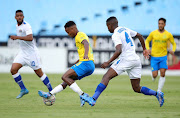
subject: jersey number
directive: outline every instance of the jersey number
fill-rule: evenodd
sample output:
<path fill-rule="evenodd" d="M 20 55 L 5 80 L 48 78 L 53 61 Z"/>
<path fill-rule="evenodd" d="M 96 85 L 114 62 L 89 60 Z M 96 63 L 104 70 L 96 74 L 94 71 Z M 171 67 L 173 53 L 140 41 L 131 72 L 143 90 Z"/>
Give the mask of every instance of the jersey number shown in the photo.
<path fill-rule="evenodd" d="M 126 41 L 127 43 L 131 43 L 131 46 L 133 46 L 133 44 L 127 32 L 125 32 Z"/>

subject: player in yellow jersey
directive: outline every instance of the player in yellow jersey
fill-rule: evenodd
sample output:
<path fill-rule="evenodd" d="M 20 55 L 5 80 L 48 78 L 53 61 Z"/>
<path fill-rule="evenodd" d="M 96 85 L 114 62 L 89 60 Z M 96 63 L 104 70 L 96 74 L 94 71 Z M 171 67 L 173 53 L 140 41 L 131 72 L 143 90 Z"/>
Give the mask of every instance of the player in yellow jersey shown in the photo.
<path fill-rule="evenodd" d="M 170 54 L 174 55 L 174 53 L 176 49 L 176 44 L 174 40 L 173 35 L 166 30 L 164 28 L 166 24 L 166 19 L 162 18 L 161 17 L 158 21 L 158 25 L 159 29 L 152 31 L 147 38 L 145 42 L 146 46 L 146 47 L 151 54 L 151 62 L 152 76 L 152 80 L 154 81 L 158 74 L 158 70 L 160 70 L 160 77 L 158 87 L 158 91 L 161 91 L 164 85 L 165 81 L 165 73 L 168 68 L 167 61 L 167 53 L 168 41 L 170 41 L 173 46 L 172 50 L 169 51 Z M 149 43 L 152 42 L 152 46 L 150 50 Z"/>
<path fill-rule="evenodd" d="M 79 59 L 74 66 L 73 66 L 67 71 L 65 73 L 62 77 L 62 79 L 64 82 L 57 86 L 49 93 L 41 91 L 38 92 L 41 97 L 47 98 L 63 90 L 69 85 L 69 86 L 72 90 L 80 95 L 85 96 L 89 96 L 89 95 L 83 92 L 76 83 L 75 80 L 81 80 L 83 77 L 91 75 L 94 71 L 95 67 L 94 63 L 93 52 L 91 47 L 89 43 L 89 39 L 87 35 L 85 33 L 81 32 L 79 32 L 77 28 L 75 23 L 72 21 L 70 21 L 66 23 L 64 27 L 65 27 L 65 31 L 67 32 L 70 37 L 75 38 L 75 41 L 77 49 L 79 55 Z M 85 103 L 85 101 L 81 99 L 80 98 L 81 104 L 82 107 Z"/>

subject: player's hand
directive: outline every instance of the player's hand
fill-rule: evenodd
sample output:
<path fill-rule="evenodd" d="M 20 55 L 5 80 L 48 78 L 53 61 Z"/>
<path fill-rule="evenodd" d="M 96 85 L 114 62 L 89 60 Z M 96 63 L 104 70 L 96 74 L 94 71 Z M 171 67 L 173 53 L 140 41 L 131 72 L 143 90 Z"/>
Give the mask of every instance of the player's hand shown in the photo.
<path fill-rule="evenodd" d="M 14 40 L 18 39 L 17 36 L 13 35 L 12 35 L 9 37 L 13 40 Z"/>
<path fill-rule="evenodd" d="M 150 49 L 146 51 L 150 52 L 149 53 L 149 56 L 151 54 L 151 50 Z"/>
<path fill-rule="evenodd" d="M 170 50 L 169 53 L 172 55 L 174 55 L 174 51 Z"/>
<path fill-rule="evenodd" d="M 101 68 L 105 68 L 104 69 L 109 66 L 109 63 L 108 62 L 104 62 L 101 66 Z"/>
<path fill-rule="evenodd" d="M 88 59 L 89 61 L 89 59 L 88 55 L 85 54 L 83 58 L 84 59 Z"/>
<path fill-rule="evenodd" d="M 149 57 L 150 53 L 150 50 L 145 50 L 147 49 L 143 50 L 143 54 L 145 58 L 145 59 L 149 59 L 150 55 Z"/>

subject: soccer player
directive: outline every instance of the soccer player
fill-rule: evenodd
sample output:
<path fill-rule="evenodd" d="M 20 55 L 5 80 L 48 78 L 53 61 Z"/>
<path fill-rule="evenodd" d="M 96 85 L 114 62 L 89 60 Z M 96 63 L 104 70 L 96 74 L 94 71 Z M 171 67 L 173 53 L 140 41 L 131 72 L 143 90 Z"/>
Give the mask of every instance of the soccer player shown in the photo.
<path fill-rule="evenodd" d="M 33 39 L 33 35 L 32 30 L 30 24 L 25 21 L 24 20 L 23 10 L 17 10 L 15 14 L 15 18 L 17 21 L 16 30 L 17 28 L 17 36 L 12 35 L 12 36 L 9 37 L 13 40 L 15 40 L 19 39 L 20 47 L 20 51 L 14 60 L 11 69 L 11 73 L 16 83 L 20 86 L 21 90 L 19 95 L 16 97 L 17 99 L 22 97 L 24 95 L 29 93 L 28 89 L 25 86 L 22 80 L 20 73 L 18 73 L 19 69 L 24 66 L 27 65 L 32 68 L 37 75 L 47 87 L 50 92 L 52 89 L 50 82 L 48 78 L 45 73 L 44 74 L 41 68 L 40 56 L 39 55 L 38 50 Z"/>
<path fill-rule="evenodd" d="M 97 87 L 93 96 L 92 97 L 84 96 L 80 96 L 81 98 L 82 99 L 89 103 L 89 105 L 94 106 L 97 100 L 100 95 L 106 88 L 110 80 L 117 76 L 126 71 L 128 74 L 131 81 L 131 83 L 132 87 L 135 92 L 144 94 L 145 95 L 151 95 L 156 96 L 156 97 L 159 101 L 160 107 L 162 106 L 164 102 L 164 97 L 163 99 L 164 94 L 161 92 L 157 92 L 148 88 L 144 86 L 140 86 L 141 71 L 142 65 L 141 67 L 141 62 L 139 57 L 137 54 L 136 55 L 134 42 L 132 38 L 136 36 L 140 41 L 143 49 L 143 56 L 144 54 L 145 58 L 149 58 L 149 54 L 145 47 L 144 39 L 143 38 L 140 34 L 135 31 L 131 30 L 127 28 L 118 26 L 118 22 L 117 18 L 113 16 L 114 17 L 109 17 L 106 21 L 107 26 L 110 33 L 113 33 L 112 38 L 113 42 L 114 42 L 116 50 L 112 57 L 106 62 L 104 62 L 101 66 L 101 68 L 105 68 L 104 69 L 110 65 L 110 63 L 116 59 L 118 60 L 114 62 L 108 70 L 103 77 L 101 82 Z M 119 59 L 116 58 L 120 57 L 119 58 Z"/>
<path fill-rule="evenodd" d="M 65 81 L 53 89 L 50 93 L 44 92 L 40 90 L 39 93 L 40 96 L 46 98 L 50 97 L 50 96 L 55 94 L 65 89 L 68 84 L 69 86 L 74 92 L 78 93 L 79 96 L 88 96 L 88 94 L 84 93 L 79 87 L 76 83 L 75 80 L 80 80 L 86 76 L 88 76 L 92 74 L 94 72 L 95 66 L 93 61 L 94 61 L 92 48 L 91 47 L 89 43 L 89 39 L 87 35 L 85 33 L 81 32 L 78 31 L 76 24 L 72 21 L 68 21 L 65 25 L 64 27 L 66 32 L 67 32 L 70 37 L 75 38 L 75 41 L 77 49 L 79 56 L 79 60 L 68 70 L 67 70 L 64 75 L 63 73 L 62 80 Z M 81 103 L 81 106 L 83 106 L 85 102 L 84 100 L 80 99 Z"/>
<path fill-rule="evenodd" d="M 166 19 L 162 18 L 161 17 L 158 21 L 158 25 L 159 29 L 152 31 L 147 38 L 145 42 L 147 50 L 151 53 L 151 62 L 152 76 L 152 80 L 154 81 L 158 74 L 158 70 L 160 70 L 160 76 L 158 86 L 158 90 L 156 91 L 162 91 L 162 89 L 164 85 L 165 81 L 165 73 L 168 68 L 167 61 L 167 54 L 168 42 L 170 41 L 173 46 L 172 50 L 169 50 L 169 53 L 173 56 L 176 49 L 176 44 L 174 40 L 173 35 L 166 30 L 164 28 L 166 24 Z M 149 47 L 149 44 L 152 40 L 152 46 L 151 50 Z"/>

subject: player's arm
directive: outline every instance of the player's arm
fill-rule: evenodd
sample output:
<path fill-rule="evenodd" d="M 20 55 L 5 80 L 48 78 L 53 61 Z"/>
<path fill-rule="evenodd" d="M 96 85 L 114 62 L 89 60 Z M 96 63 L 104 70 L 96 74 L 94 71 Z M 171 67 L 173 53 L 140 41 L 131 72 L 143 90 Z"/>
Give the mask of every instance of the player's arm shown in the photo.
<path fill-rule="evenodd" d="M 151 53 L 150 46 L 149 48 L 149 44 L 152 40 L 153 37 L 152 34 L 153 36 L 152 31 L 147 38 L 145 42 L 146 49 L 150 52 L 148 53 Z"/>
<path fill-rule="evenodd" d="M 101 66 L 101 68 L 105 68 L 104 69 L 109 66 L 109 64 L 117 58 L 118 58 L 122 51 L 122 44 L 118 44 L 116 47 L 116 50 L 112 57 L 106 62 L 104 62 Z"/>
<path fill-rule="evenodd" d="M 87 40 L 85 39 L 81 42 L 84 46 L 85 50 L 84 57 L 82 58 L 87 59 L 89 60 L 88 54 L 89 50 L 89 44 Z"/>
<path fill-rule="evenodd" d="M 28 23 L 24 28 L 24 29 L 26 36 L 13 36 L 15 35 L 11 36 L 9 37 L 14 40 L 18 39 L 26 41 L 32 41 L 33 39 L 33 35 L 31 27 Z"/>
<path fill-rule="evenodd" d="M 80 61 L 78 59 L 74 64 L 76 64 Z"/>
<path fill-rule="evenodd" d="M 17 36 L 13 35 L 9 37 L 14 40 L 18 39 L 26 41 L 32 41 L 33 40 L 33 36 L 34 35 L 30 34 L 26 36 Z"/>
<path fill-rule="evenodd" d="M 172 34 L 170 34 L 170 36 L 169 40 L 171 43 L 173 47 L 171 48 L 173 49 L 168 52 L 172 55 L 174 55 L 174 53 L 176 49 L 176 43 L 175 42 Z"/>
<path fill-rule="evenodd" d="M 149 54 L 150 54 L 148 50 L 146 49 L 143 36 L 141 34 L 137 33 L 136 36 L 139 40 L 141 43 L 143 50 L 143 54 L 146 59 L 149 59 Z"/>

